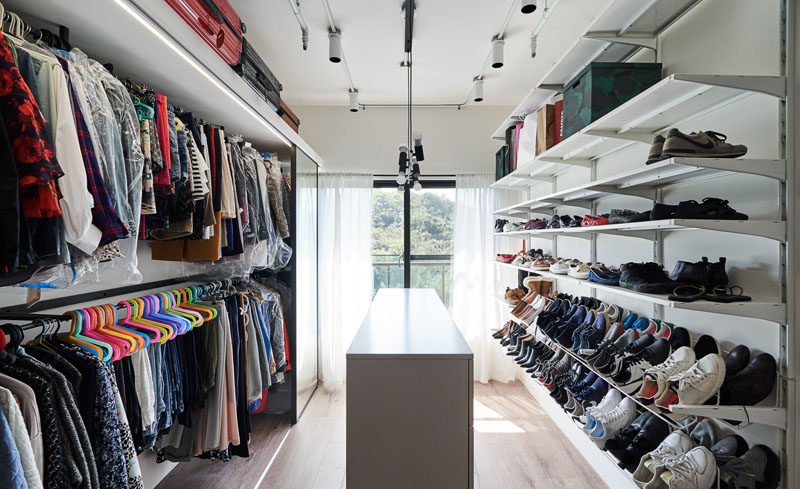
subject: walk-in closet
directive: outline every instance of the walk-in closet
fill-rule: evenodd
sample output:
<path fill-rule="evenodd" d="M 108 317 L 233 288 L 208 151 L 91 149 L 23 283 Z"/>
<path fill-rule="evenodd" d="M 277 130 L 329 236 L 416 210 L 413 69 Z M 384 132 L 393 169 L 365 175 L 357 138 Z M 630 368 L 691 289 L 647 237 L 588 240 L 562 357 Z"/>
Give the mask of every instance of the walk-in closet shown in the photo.
<path fill-rule="evenodd" d="M 16 489 L 798 489 L 798 259 L 796 155 L 798 151 L 798 6 L 794 0 L 509 0 L 498 1 L 368 0 L 0 0 L 0 464 L 0 488 Z"/>

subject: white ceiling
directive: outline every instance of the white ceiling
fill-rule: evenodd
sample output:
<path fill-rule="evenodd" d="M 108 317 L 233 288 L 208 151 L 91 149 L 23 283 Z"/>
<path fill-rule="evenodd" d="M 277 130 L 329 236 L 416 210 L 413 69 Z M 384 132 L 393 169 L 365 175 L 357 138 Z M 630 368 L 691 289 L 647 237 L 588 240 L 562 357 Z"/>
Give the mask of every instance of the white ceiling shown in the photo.
<path fill-rule="evenodd" d="M 463 103 L 489 50 L 491 39 L 500 28 L 513 0 L 416 0 L 417 8 L 414 38 L 414 101 L 418 103 Z M 302 51 L 300 31 L 288 0 L 229 0 L 247 25 L 247 37 L 284 86 L 283 98 L 291 105 L 346 105 L 348 88 L 342 66 L 328 62 L 327 18 L 321 0 L 300 0 L 302 13 L 309 26 L 310 38 L 308 50 Z M 329 0 L 337 26 L 343 33 L 343 49 L 362 103 L 404 103 L 406 99 L 406 71 L 399 66 L 403 56 L 403 22 L 400 12 L 401 0 Z M 498 69 L 487 68 L 483 105 L 516 105 L 542 75 L 608 4 L 610 0 L 560 0 L 539 37 L 537 58 L 530 59 L 530 33 L 541 18 L 542 6 L 533 14 L 523 15 L 516 8 L 505 36 L 505 67 Z"/>

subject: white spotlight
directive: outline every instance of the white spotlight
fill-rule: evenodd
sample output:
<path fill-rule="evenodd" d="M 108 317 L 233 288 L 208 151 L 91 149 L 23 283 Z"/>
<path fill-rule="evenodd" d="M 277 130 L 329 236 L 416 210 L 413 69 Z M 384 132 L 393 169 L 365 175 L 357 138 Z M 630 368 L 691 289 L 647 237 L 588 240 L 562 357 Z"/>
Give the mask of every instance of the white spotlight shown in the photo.
<path fill-rule="evenodd" d="M 350 90 L 349 93 L 349 100 L 350 106 L 349 110 L 352 112 L 358 112 L 359 110 L 358 94 L 358 90 Z"/>
<path fill-rule="evenodd" d="M 492 56 L 491 54 L 492 65 L 491 66 L 496 69 L 501 68 L 504 64 L 503 58 L 504 52 L 504 40 L 496 38 L 492 40 Z"/>
<path fill-rule="evenodd" d="M 341 44 L 341 34 L 338 30 L 337 32 L 329 32 L 329 60 L 334 63 L 338 63 L 341 62 L 342 55 Z"/>
<path fill-rule="evenodd" d="M 534 12 L 537 8 L 537 0 L 521 0 L 521 12 L 524 14 L 529 14 Z"/>
<path fill-rule="evenodd" d="M 473 88 L 473 98 L 474 102 L 480 102 L 484 100 L 483 95 L 484 79 L 475 78 Z"/>
<path fill-rule="evenodd" d="M 415 181 L 413 187 L 414 190 L 417 191 L 421 190 L 422 188 L 422 186 L 420 182 L 419 181 Z"/>

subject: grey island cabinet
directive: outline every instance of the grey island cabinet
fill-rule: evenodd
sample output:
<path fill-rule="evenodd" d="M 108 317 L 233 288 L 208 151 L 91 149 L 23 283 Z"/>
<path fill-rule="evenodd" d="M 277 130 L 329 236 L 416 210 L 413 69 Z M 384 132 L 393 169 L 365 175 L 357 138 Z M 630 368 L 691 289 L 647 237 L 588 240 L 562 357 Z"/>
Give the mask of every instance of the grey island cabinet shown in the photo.
<path fill-rule="evenodd" d="M 473 354 L 433 289 L 380 289 L 347 353 L 346 423 L 346 489 L 471 489 L 473 485 Z"/>

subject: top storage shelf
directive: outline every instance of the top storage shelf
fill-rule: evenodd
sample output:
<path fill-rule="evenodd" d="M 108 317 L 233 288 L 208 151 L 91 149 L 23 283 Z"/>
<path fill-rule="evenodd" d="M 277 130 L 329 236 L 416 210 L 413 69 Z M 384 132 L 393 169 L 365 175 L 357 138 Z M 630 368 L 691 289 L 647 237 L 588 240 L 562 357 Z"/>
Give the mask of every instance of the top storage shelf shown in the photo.
<path fill-rule="evenodd" d="M 756 93 L 760 93 L 784 99 L 786 92 L 786 78 L 778 76 L 749 76 L 672 74 L 591 124 L 529 161 L 520 163 L 516 170 L 494 183 L 493 187 L 506 188 L 527 188 L 533 182 L 559 173 L 565 169 L 576 166 L 590 167 L 592 161 L 637 142 L 651 144 L 653 135 Z"/>
<path fill-rule="evenodd" d="M 192 111 L 197 117 L 224 126 L 228 134 L 241 134 L 259 148 L 280 153 L 289 151 L 290 143 L 300 149 L 319 165 L 323 163 L 322 158 L 269 107 L 225 61 L 221 59 L 164 0 L 73 0 L 66 2 L 55 2 L 51 0 L 3 0 L 6 9 L 17 13 L 27 20 L 42 18 L 46 22 L 57 22 L 70 27 L 70 41 L 74 45 L 102 63 L 111 62 L 114 66 L 114 73 L 119 77 L 129 76 L 133 81 L 144 83 L 167 96 L 170 103 Z"/>
<path fill-rule="evenodd" d="M 546 103 L 591 62 L 618 62 L 627 60 L 640 49 L 644 47 L 655 48 L 655 37 L 701 1 L 699 0 L 614 0 L 589 28 L 551 68 L 534 87 L 495 132 L 491 138 L 503 141 L 506 128 L 520 121 L 524 116 L 537 110 Z"/>

